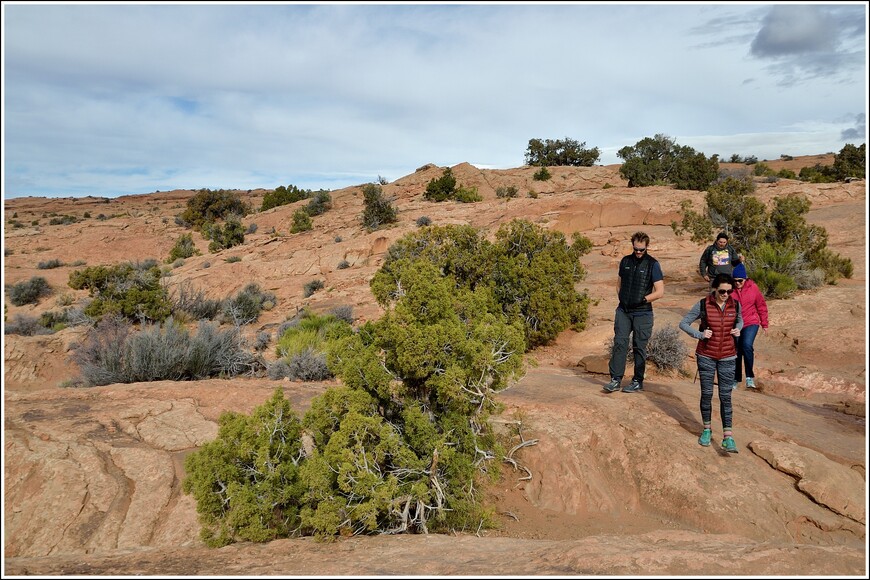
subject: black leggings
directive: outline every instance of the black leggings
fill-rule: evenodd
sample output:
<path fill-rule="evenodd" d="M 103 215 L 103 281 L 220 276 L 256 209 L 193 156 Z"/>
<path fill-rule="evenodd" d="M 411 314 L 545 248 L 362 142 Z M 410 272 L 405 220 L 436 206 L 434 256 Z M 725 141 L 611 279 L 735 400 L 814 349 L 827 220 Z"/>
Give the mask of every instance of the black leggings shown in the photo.
<path fill-rule="evenodd" d="M 732 429 L 732 404 L 731 397 L 736 365 L 736 357 L 725 360 L 716 360 L 700 355 L 696 355 L 701 387 L 700 409 L 703 423 L 707 425 L 711 424 L 712 418 L 712 401 L 714 386 L 714 378 L 718 372 L 718 386 L 721 420 L 722 418 L 723 429 L 728 430 Z"/>

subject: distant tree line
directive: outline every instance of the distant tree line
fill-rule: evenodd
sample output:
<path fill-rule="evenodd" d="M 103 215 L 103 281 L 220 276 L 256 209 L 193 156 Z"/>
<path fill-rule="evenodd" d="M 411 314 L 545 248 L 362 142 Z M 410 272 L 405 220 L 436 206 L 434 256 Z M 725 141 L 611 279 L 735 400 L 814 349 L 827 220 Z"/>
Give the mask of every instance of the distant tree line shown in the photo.
<path fill-rule="evenodd" d="M 643 138 L 632 146 L 625 146 L 618 151 L 617 156 L 624 161 L 619 169 L 620 175 L 628 181 L 629 188 L 659 185 L 692 190 L 705 191 L 720 178 L 719 155 L 715 154 L 709 157 L 691 147 L 679 145 L 675 139 L 664 134 Z M 793 178 L 816 183 L 841 181 L 850 178 L 866 178 L 866 145 L 846 144 L 830 166 L 818 164 L 812 167 L 803 167 L 798 175 L 790 170 L 773 171 L 766 164 L 759 164 L 756 156 L 742 157 L 738 154 L 731 155 L 729 162 L 755 165 L 754 174 L 759 176 Z M 600 159 L 600 150 L 596 147 L 587 150 L 585 143 L 567 137 L 563 139 L 530 139 L 525 155 L 525 164 L 533 166 L 541 166 L 543 171 L 549 166 L 592 166 Z M 780 159 L 791 160 L 792 156 L 782 155 Z"/>

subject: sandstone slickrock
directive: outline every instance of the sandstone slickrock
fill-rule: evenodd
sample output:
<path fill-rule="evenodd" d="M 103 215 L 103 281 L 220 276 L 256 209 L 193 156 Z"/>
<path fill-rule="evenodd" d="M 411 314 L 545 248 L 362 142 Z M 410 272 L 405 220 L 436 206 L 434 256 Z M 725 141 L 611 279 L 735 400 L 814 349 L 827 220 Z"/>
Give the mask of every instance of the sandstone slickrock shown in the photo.
<path fill-rule="evenodd" d="M 770 304 L 771 328 L 756 341 L 758 391 L 734 391 L 736 456 L 718 451 L 718 410 L 714 411 L 714 446 L 699 447 L 698 387 L 691 358 L 685 375 L 649 372 L 641 395 L 602 394 L 606 370 L 605 342 L 612 334 L 616 266 L 633 232 L 642 229 L 652 236 L 650 251 L 664 266 L 667 295 L 655 305 L 656 326 L 675 325 L 707 287 L 695 272 L 702 245 L 675 236 L 670 226 L 684 198 L 700 206 L 704 194 L 662 187 L 628 188 L 615 167 L 551 168 L 552 180 L 533 181 L 534 167 L 484 171 L 464 163 L 452 168 L 460 184 L 477 187 L 484 201 L 470 204 L 425 202 L 421 193 L 444 168 L 430 165 L 383 187 L 399 208 L 399 224 L 367 233 L 358 223 L 363 204 L 358 186 L 332 192 L 333 208 L 315 219 L 313 231 L 289 235 L 292 214 L 304 201 L 248 215 L 243 222 L 259 224 L 243 245 L 210 255 L 201 235 L 192 236 L 202 253 L 170 271 L 170 288 L 186 281 L 220 300 L 253 281 L 277 296 L 277 305 L 244 331 L 249 338 L 274 328 L 305 306 L 321 312 L 342 304 L 353 306 L 357 323 L 382 314 L 367 286 L 390 245 L 428 216 L 434 224 L 472 224 L 493 234 L 499 225 L 519 216 L 570 235 L 581 231 L 595 246 L 582 260 L 589 274 L 578 286 L 594 298 L 584 332 L 565 331 L 551 344 L 535 350 L 526 376 L 499 396 L 505 407 L 498 424 L 520 426 L 524 439 L 535 441 L 514 455 L 533 477 L 504 463 L 502 478 L 486 489 L 500 525 L 497 529 L 442 535 L 356 537 L 325 545 L 307 538 L 206 549 L 199 539 L 195 502 L 181 491 L 184 456 L 216 435 L 219 415 L 227 410 L 248 413 L 281 386 L 299 414 L 329 385 L 253 378 L 61 388 L 77 372 L 68 355 L 85 330 L 71 327 L 49 336 L 4 335 L 5 574 L 28 575 L 859 575 L 866 574 L 866 192 L 864 182 L 813 185 L 787 179 L 757 185 L 760 200 L 801 192 L 813 202 L 807 219 L 828 229 L 830 248 L 854 261 L 854 278 Z M 65 287 L 76 260 L 92 265 L 166 257 L 176 238 L 187 231 L 173 222 L 193 192 L 175 191 L 111 199 L 16 199 L 3 202 L 25 225 L 47 213 L 105 215 L 64 226 L 39 225 L 5 230 L 4 273 L 9 284 L 43 274 L 56 292 L 36 305 L 8 306 L 7 318 L 56 310 L 60 293 L 80 304 L 88 293 Z M 324 289 L 305 299 L 302 287 L 314 277 L 324 280 Z M 517 186 L 521 199 L 496 198 L 497 186 Z M 39 271 L 39 260 L 62 259 L 64 267 Z M 241 192 L 258 208 L 264 190 Z M 275 360 L 274 337 L 263 356 Z"/>

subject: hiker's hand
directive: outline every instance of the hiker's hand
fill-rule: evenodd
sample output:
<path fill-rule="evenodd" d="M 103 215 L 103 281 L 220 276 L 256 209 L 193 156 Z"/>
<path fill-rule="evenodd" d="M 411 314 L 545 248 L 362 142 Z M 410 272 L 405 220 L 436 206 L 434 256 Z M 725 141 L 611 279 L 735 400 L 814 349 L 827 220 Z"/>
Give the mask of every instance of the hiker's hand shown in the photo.
<path fill-rule="evenodd" d="M 739 337 L 740 335 L 740 329 L 734 328 L 732 330 L 731 328 L 730 334 L 735 337 Z"/>
<path fill-rule="evenodd" d="M 703 332 L 704 339 L 708 339 L 708 338 L 712 337 L 713 333 L 714 332 L 710 329 L 705 329 Z"/>

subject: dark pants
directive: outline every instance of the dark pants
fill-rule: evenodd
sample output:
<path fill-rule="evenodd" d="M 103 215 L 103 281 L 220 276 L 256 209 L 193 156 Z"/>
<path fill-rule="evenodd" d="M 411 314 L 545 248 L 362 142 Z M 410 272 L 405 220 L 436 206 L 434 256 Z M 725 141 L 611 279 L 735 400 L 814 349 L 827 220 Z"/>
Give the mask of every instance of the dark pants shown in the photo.
<path fill-rule="evenodd" d="M 630 315 L 617 306 L 614 317 L 614 343 L 611 358 L 609 364 L 609 370 L 611 378 L 621 380 L 624 376 L 628 351 L 629 335 L 632 334 L 632 345 L 634 357 L 634 379 L 642 383 L 644 378 L 647 353 L 646 347 L 652 333 L 654 318 L 652 311 L 642 314 Z"/>
<path fill-rule="evenodd" d="M 742 367 L 745 362 L 746 377 L 754 379 L 754 372 L 753 368 L 754 360 L 754 342 L 760 327 L 756 324 L 742 327 L 741 333 L 737 340 L 737 354 L 735 376 L 735 381 L 739 383 L 742 379 Z"/>
<path fill-rule="evenodd" d="M 700 355 L 696 355 L 701 387 L 700 409 L 703 423 L 707 425 L 711 424 L 713 388 L 716 374 L 718 374 L 718 390 L 720 406 L 720 414 L 724 430 L 730 430 L 732 426 L 732 402 L 731 397 L 732 391 L 731 387 L 734 381 L 734 371 L 736 364 L 736 359 L 724 360 L 716 360 Z"/>

